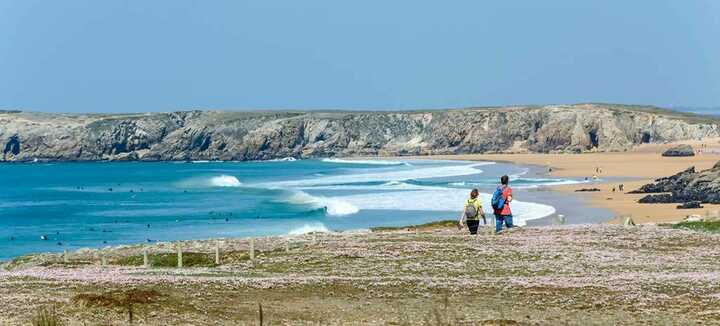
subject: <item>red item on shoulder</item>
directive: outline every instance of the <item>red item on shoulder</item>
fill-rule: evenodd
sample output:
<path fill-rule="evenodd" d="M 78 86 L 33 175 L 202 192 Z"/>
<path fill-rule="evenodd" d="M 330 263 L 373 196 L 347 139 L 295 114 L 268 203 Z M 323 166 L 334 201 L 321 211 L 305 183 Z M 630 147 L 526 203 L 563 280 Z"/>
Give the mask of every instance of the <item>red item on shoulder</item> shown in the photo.
<path fill-rule="evenodd" d="M 502 209 L 500 210 L 494 210 L 494 213 L 500 215 L 511 215 L 512 213 L 510 208 L 510 204 L 508 198 L 513 195 L 512 194 L 512 189 L 508 186 L 503 189 L 502 195 L 504 200 L 504 205 Z"/>

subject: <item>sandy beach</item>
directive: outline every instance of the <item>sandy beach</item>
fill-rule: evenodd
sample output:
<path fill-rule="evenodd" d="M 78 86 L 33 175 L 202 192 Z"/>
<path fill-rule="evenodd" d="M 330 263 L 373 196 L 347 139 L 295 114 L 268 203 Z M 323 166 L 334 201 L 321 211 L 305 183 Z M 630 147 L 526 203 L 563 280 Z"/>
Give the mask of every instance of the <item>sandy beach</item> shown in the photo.
<path fill-rule="evenodd" d="M 637 223 L 677 222 L 690 215 L 717 215 L 720 210 L 720 205 L 706 205 L 701 209 L 678 210 L 675 204 L 640 204 L 636 201 L 644 196 L 622 193 L 618 191 L 612 193 L 612 188 L 624 183 L 626 192 L 631 191 L 658 178 L 669 176 L 693 166 L 698 170 L 709 169 L 720 160 L 720 139 L 709 139 L 663 144 L 649 144 L 641 145 L 630 151 L 624 152 L 568 154 L 506 153 L 498 154 L 442 155 L 431 156 L 426 158 L 450 160 L 476 160 L 505 162 L 543 166 L 547 169 L 549 175 L 559 177 L 590 178 L 596 174 L 600 180 L 587 184 L 556 186 L 550 188 L 559 191 L 573 193 L 585 199 L 590 206 L 605 208 L 615 213 L 618 218 L 608 222 L 617 223 L 620 217 L 630 216 Z M 662 157 L 661 153 L 668 148 L 681 143 L 691 145 L 698 150 L 705 144 L 704 152 L 693 157 Z M 583 188 L 595 188 L 601 188 L 600 192 L 579 193 L 574 191 Z"/>

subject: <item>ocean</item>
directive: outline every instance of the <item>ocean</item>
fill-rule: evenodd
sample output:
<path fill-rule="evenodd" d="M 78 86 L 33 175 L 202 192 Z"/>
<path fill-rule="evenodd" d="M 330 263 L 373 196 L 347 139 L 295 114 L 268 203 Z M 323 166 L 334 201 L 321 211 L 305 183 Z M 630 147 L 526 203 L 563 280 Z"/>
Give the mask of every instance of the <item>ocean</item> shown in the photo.
<path fill-rule="evenodd" d="M 490 162 L 411 160 L 364 161 L 335 159 L 301 160 L 288 159 L 262 162 L 204 162 L 52 163 L 0 164 L 3 181 L 0 185 L 0 260 L 37 252 L 55 252 L 69 249 L 174 240 L 300 234 L 315 231 L 363 230 L 375 226 L 401 226 L 457 218 L 470 189 L 474 187 L 481 189 L 485 210 L 489 209 L 490 192 L 494 191 L 499 175 L 510 174 L 517 199 L 512 206 L 517 224 L 540 221 L 565 210 L 569 213 L 584 205 L 576 199 L 553 192 L 542 191 L 543 186 L 588 182 L 584 180 L 550 178 L 537 168 Z M 608 217 L 606 212 L 594 211 L 594 220 L 582 219 L 575 222 L 597 222 Z"/>

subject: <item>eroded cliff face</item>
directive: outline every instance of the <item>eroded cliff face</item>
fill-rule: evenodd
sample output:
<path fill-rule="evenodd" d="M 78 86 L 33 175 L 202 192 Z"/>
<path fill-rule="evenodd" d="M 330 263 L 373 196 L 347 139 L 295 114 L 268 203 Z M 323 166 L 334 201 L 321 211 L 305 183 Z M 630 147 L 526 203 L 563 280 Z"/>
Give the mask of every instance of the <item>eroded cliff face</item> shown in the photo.
<path fill-rule="evenodd" d="M 610 105 L 574 105 L 568 106 L 526 107 L 452 110 L 421 112 L 243 112 L 199 111 L 129 115 L 61 115 L 15 112 L 0 113 L 0 145 L 3 149 L 2 159 L 7 161 L 59 160 L 260 160 L 290 157 L 300 158 L 369 155 L 413 155 L 500 152 L 519 149 L 534 152 L 622 151 L 644 142 L 660 142 L 720 136 L 720 127 L 716 121 L 689 118 L 662 111 L 657 112 Z"/>

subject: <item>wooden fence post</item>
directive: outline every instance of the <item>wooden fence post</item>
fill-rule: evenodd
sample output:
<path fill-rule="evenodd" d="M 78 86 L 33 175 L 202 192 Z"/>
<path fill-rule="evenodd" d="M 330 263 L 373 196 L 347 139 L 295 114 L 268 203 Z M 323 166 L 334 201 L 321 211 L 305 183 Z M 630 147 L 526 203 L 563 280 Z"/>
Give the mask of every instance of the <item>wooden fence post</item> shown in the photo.
<path fill-rule="evenodd" d="M 218 241 L 216 241 L 215 252 L 215 263 L 216 265 L 220 265 L 221 262 L 220 257 L 220 242 Z"/>
<path fill-rule="evenodd" d="M 290 242 L 288 238 L 285 242 L 285 251 L 286 253 L 290 251 Z"/>
<path fill-rule="evenodd" d="M 102 267 L 106 267 L 107 265 L 107 260 L 105 256 L 103 255 L 101 255 L 101 265 Z"/>
<path fill-rule="evenodd" d="M 183 267 L 182 248 L 181 244 L 179 242 L 177 245 L 177 266 L 178 268 L 182 268 Z"/>
<path fill-rule="evenodd" d="M 67 264 L 68 262 L 69 264 L 69 256 L 68 251 L 69 250 L 65 249 L 63 255 L 63 262 Z"/>
<path fill-rule="evenodd" d="M 149 266 L 148 247 L 144 247 L 143 250 L 143 266 L 144 268 L 148 268 Z"/>
<path fill-rule="evenodd" d="M 250 240 L 250 249 L 249 254 L 251 262 L 252 261 L 254 261 L 255 257 L 255 240 L 256 239 L 252 238 Z"/>

